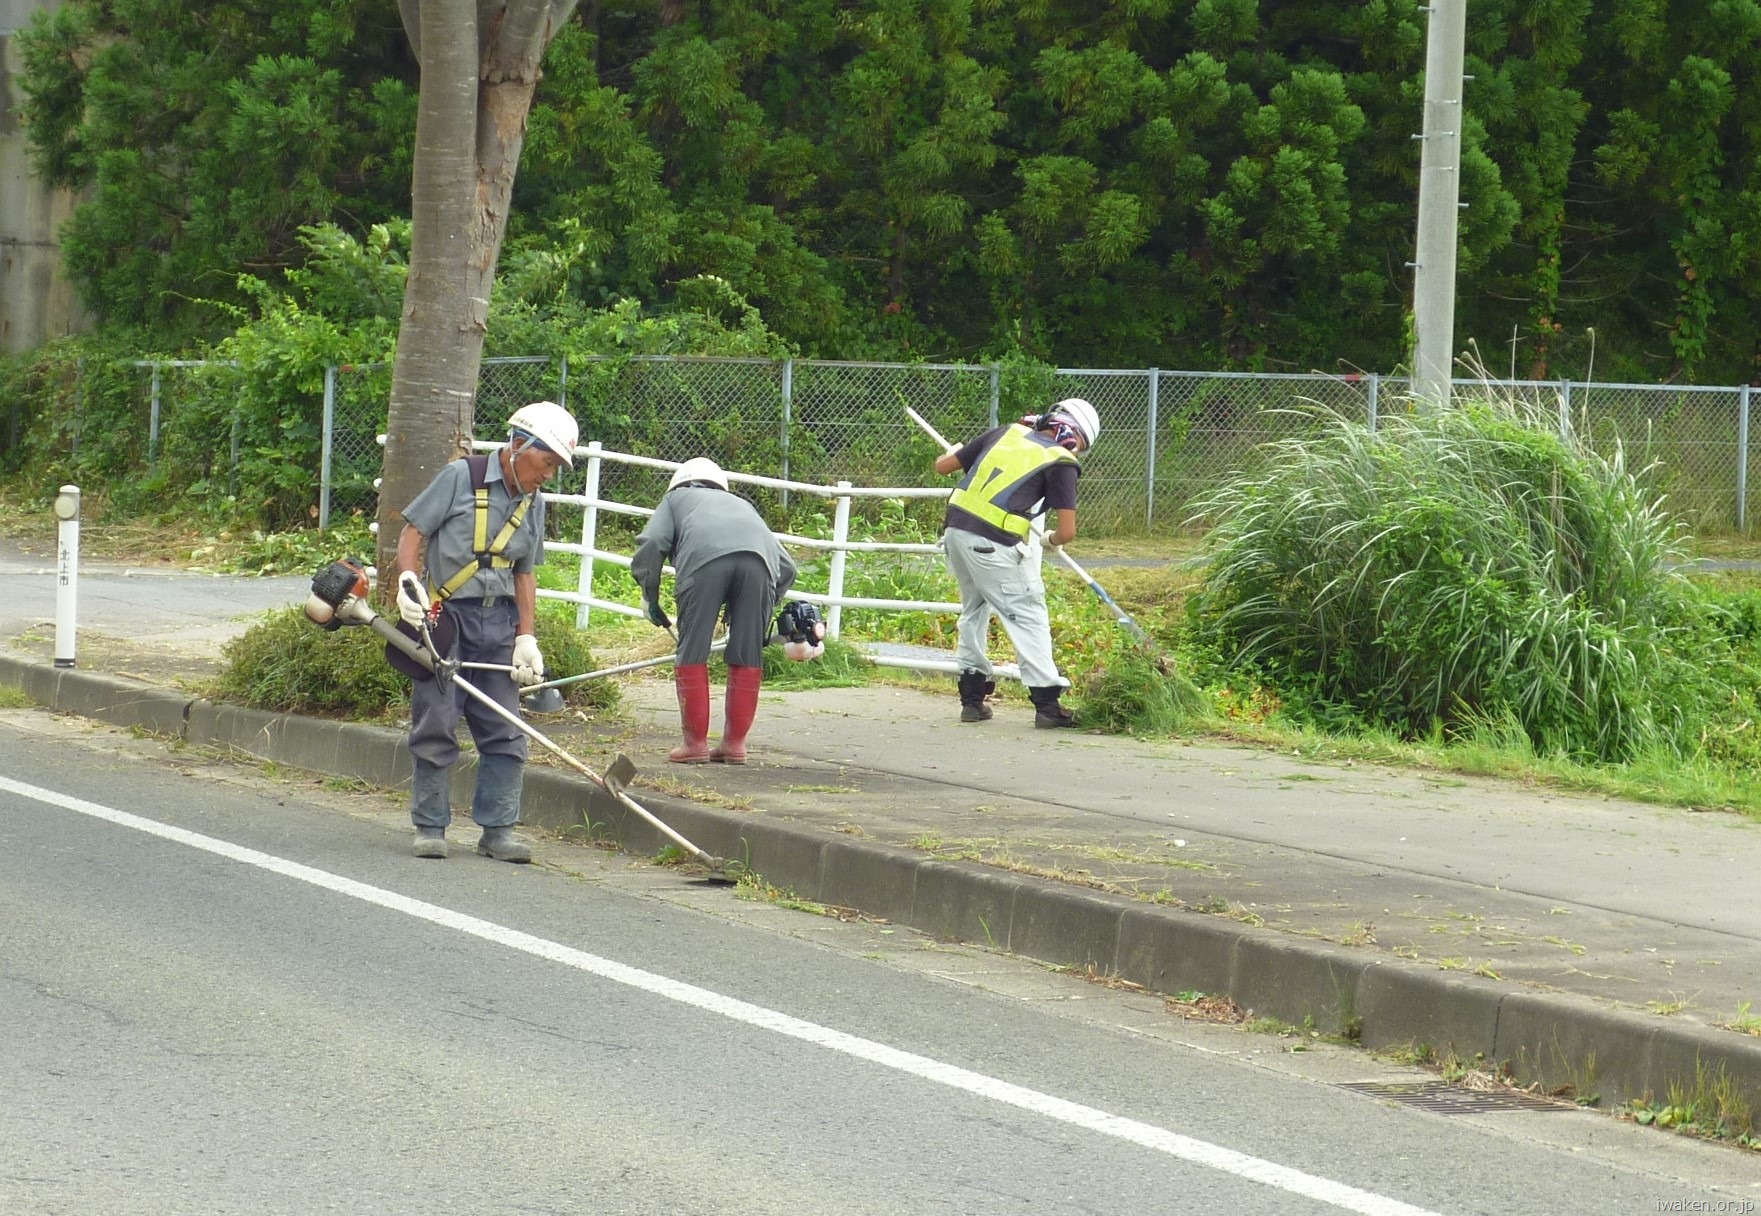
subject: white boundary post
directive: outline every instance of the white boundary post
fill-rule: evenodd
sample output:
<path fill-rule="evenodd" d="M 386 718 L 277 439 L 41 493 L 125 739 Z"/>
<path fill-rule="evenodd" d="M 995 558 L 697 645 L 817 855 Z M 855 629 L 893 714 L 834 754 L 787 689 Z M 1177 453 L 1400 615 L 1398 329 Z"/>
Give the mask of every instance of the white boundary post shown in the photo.
<path fill-rule="evenodd" d="M 54 502 L 54 513 L 58 521 L 58 564 L 55 642 L 53 665 L 57 668 L 75 667 L 77 619 L 77 592 L 80 528 L 80 490 L 75 484 L 62 485 Z"/>

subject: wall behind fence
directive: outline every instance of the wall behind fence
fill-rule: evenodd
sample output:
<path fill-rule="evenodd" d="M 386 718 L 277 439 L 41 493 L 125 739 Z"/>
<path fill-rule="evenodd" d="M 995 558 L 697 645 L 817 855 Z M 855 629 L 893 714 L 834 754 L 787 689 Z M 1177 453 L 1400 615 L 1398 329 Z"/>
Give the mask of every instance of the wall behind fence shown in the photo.
<path fill-rule="evenodd" d="M 951 439 L 962 440 L 1074 394 L 1092 401 L 1100 415 L 1104 434 L 1085 462 L 1081 491 L 1083 531 L 1088 536 L 1162 534 L 1182 527 L 1191 501 L 1258 462 L 1260 445 L 1312 431 L 1316 406 L 1371 424 L 1407 407 L 1407 381 L 1390 377 L 1198 372 L 1154 369 L 1022 369 L 992 366 L 644 356 L 569 362 L 541 357 L 484 359 L 477 408 L 478 434 L 495 436 L 516 407 L 538 398 L 562 401 L 581 419 L 583 439 L 671 461 L 707 454 L 730 469 L 785 479 L 865 485 L 947 485 L 929 470 L 936 451 L 904 415 L 909 404 Z M 1621 447 L 1630 468 L 1642 471 L 1689 527 L 1703 533 L 1747 533 L 1752 447 L 1748 439 L 1749 387 L 1456 381 L 1458 397 L 1483 388 L 1528 399 L 1606 455 Z M 336 366 L 327 373 L 317 446 L 318 516 L 375 510 L 391 371 L 390 364 Z M 157 456 L 167 438 L 199 428 L 209 436 L 207 450 L 239 460 L 236 443 L 213 444 L 215 428 L 232 426 L 190 389 L 200 369 L 166 364 L 139 371 L 159 389 L 143 407 L 143 451 Z M 644 469 L 606 469 L 605 497 L 639 502 L 659 496 L 660 484 Z M 756 490 L 753 495 L 775 522 L 824 504 L 790 502 L 786 490 Z M 582 475 L 576 471 L 555 488 L 579 493 Z"/>

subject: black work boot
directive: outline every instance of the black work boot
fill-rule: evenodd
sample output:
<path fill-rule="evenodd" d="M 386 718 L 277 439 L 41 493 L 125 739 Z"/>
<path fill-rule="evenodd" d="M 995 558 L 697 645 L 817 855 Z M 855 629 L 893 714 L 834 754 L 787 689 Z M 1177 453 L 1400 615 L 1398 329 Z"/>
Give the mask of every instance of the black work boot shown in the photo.
<path fill-rule="evenodd" d="M 1035 727 L 1045 729 L 1072 727 L 1074 723 L 1074 716 L 1071 710 L 1061 705 L 1060 698 L 1063 689 L 1059 686 L 1029 688 L 1030 698 L 1036 710 Z"/>
<path fill-rule="evenodd" d="M 983 722 L 992 718 L 993 712 L 986 702 L 986 697 L 995 691 L 995 682 L 978 671 L 965 671 L 960 674 L 958 684 L 960 698 L 962 707 L 960 719 L 963 723 Z"/>
<path fill-rule="evenodd" d="M 476 852 L 497 860 L 520 864 L 529 863 L 532 859 L 531 845 L 524 837 L 516 834 L 511 826 L 485 827 L 477 845 Z"/>

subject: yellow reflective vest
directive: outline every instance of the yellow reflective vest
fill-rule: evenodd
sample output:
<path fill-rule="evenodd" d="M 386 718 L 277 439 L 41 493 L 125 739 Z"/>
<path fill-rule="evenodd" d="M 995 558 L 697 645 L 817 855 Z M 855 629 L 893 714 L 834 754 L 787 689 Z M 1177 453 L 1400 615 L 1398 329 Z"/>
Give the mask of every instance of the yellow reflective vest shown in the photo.
<path fill-rule="evenodd" d="M 1074 454 L 1051 439 L 1018 423 L 1009 427 L 971 468 L 949 499 L 950 504 L 993 526 L 1024 540 L 1031 527 L 1030 517 L 1007 510 L 1004 505 L 1017 488 L 1042 469 L 1059 462 L 1078 463 Z"/>

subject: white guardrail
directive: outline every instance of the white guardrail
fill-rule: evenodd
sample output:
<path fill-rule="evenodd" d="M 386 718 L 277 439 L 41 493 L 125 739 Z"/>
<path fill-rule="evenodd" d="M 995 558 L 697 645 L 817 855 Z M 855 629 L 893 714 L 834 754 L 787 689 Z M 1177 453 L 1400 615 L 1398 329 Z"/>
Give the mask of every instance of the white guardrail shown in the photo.
<path fill-rule="evenodd" d="M 843 595 L 848 554 L 855 552 L 941 553 L 939 544 L 849 540 L 850 505 L 856 498 L 946 498 L 951 490 L 919 487 L 880 488 L 858 487 L 844 480 L 830 487 L 725 470 L 729 480 L 835 500 L 832 536 L 826 539 L 778 532 L 778 539 L 792 547 L 831 551 L 828 586 L 825 595 L 792 588 L 786 598 L 823 606 L 828 638 L 839 637 L 843 608 L 958 614 L 961 606 L 954 602 L 878 599 Z M 594 569 L 599 563 L 629 568 L 632 556 L 598 547 L 598 528 L 600 511 L 647 518 L 654 509 L 600 497 L 601 468 L 606 461 L 672 472 L 681 463 L 609 450 L 596 440 L 577 450 L 576 461 L 587 458 L 583 494 L 543 493 L 545 503 L 578 507 L 584 512 L 580 542 L 545 540 L 545 551 L 576 554 L 581 562 L 577 588 L 573 592 L 540 588 L 538 596 L 575 603 L 577 628 L 586 629 L 592 608 L 635 618 L 644 618 L 644 608 L 602 598 L 593 594 Z M 931 657 L 938 652 L 910 653 L 911 646 L 864 651 L 871 663 L 919 670 L 958 673 L 959 665 L 951 658 Z M 472 443 L 473 450 L 490 451 L 502 446 L 499 442 L 478 440 Z M 1015 675 L 1014 664 L 997 664 L 999 674 Z"/>
<path fill-rule="evenodd" d="M 843 608 L 959 613 L 959 603 L 853 597 L 843 594 L 848 556 L 851 552 L 880 552 L 938 554 L 941 548 L 935 544 L 849 540 L 851 502 L 858 498 L 946 498 L 950 490 L 934 488 L 859 488 L 846 480 L 827 486 L 724 470 L 730 481 L 832 499 L 835 503 L 831 536 L 827 539 L 778 532 L 778 539 L 790 547 L 830 551 L 828 586 L 824 595 L 793 588 L 786 597 L 819 605 L 825 614 L 828 638 L 839 638 Z M 602 498 L 599 493 L 601 468 L 606 461 L 672 472 L 680 463 L 605 449 L 598 441 L 581 448 L 587 459 L 583 494 L 545 494 L 545 501 L 578 506 L 584 511 L 580 544 L 546 541 L 548 550 L 578 554 L 581 563 L 577 592 L 540 590 L 541 595 L 577 603 L 577 627 L 586 628 L 591 608 L 642 618 L 644 609 L 595 597 L 592 589 L 594 566 L 601 562 L 629 568 L 632 557 L 600 548 L 597 543 L 598 517 L 601 510 L 647 518 L 654 509 Z M 877 664 L 957 673 L 955 661 L 914 655 L 867 652 L 868 659 Z"/>

